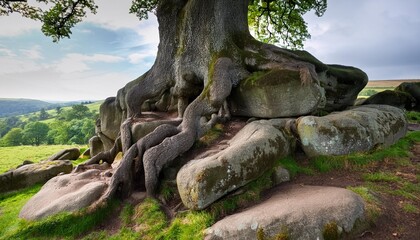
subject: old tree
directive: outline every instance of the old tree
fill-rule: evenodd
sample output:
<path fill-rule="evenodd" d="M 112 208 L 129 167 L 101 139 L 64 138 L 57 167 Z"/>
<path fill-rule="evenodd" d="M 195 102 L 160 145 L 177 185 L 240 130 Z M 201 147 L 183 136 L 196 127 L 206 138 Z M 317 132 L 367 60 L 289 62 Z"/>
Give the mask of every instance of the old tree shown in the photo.
<path fill-rule="evenodd" d="M 144 182 L 144 186 L 149 196 L 156 196 L 161 172 L 163 168 L 175 161 L 177 157 L 191 149 L 197 140 L 218 121 L 228 121 L 231 116 L 240 115 L 248 117 L 294 117 L 319 111 L 339 110 L 351 105 L 367 80 L 366 75 L 357 69 L 334 65 L 325 65 L 305 51 L 291 50 L 267 43 L 274 40 L 293 49 L 302 47 L 303 42 L 309 35 L 302 14 L 313 10 L 320 17 L 328 7 L 325 0 L 134 0 L 130 11 L 144 20 L 151 11 L 158 17 L 160 42 L 155 62 L 151 69 L 119 90 L 116 97 L 107 99 L 101 107 L 97 128 L 97 136 L 91 141 L 99 146 L 100 151 L 86 163 L 75 170 L 75 176 L 82 174 L 100 163 L 113 163 L 116 154 L 122 150 L 124 156 L 120 164 L 114 168 L 103 192 L 97 196 L 96 203 L 103 202 L 112 197 L 129 195 L 138 182 Z M 301 87 L 316 83 L 321 89 L 322 96 L 317 98 L 317 107 L 302 113 L 280 114 L 272 116 L 249 113 L 240 110 L 241 105 L 235 102 L 231 95 L 243 83 L 250 79 L 254 79 L 266 73 L 277 73 L 265 75 L 265 82 L 271 75 L 278 82 L 291 77 L 298 81 L 296 91 Z M 44 23 L 42 31 L 56 41 L 71 34 L 71 27 L 82 20 L 87 11 L 96 12 L 94 0 L 36 0 L 51 7 L 48 11 L 22 2 L 11 2 L 1 0 L 0 9 L 2 15 L 17 11 L 24 16 L 39 20 Z M 154 128 L 139 137 L 134 133 L 135 127 L 138 123 L 152 121 L 157 122 Z M 250 33 L 250 28 L 263 41 L 258 41 Z M 285 103 L 294 106 L 295 102 Z M 269 78 L 267 84 L 271 84 Z"/>

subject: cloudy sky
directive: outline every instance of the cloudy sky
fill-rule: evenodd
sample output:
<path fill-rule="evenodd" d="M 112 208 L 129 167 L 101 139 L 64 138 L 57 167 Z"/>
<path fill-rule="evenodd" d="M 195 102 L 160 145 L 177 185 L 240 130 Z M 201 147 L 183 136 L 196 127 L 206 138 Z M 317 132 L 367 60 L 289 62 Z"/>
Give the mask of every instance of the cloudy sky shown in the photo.
<path fill-rule="evenodd" d="M 97 1 L 99 6 L 98 14 L 88 18 L 74 29 L 71 38 L 54 43 L 40 32 L 40 24 L 17 16 L 0 17 L 0 98 L 28 98 L 46 100 L 94 100 L 114 96 L 119 88 L 148 70 L 153 63 L 157 50 L 158 37 L 156 19 L 141 22 L 133 15 L 127 14 L 131 0 L 121 0 L 117 1 Z M 420 79 L 420 1 L 416 0 L 399 1 L 395 0 L 330 0 L 327 12 L 321 19 L 312 14 L 306 15 L 312 38 L 305 43 L 305 48 L 325 63 L 335 63 L 356 66 L 366 71 L 372 80 L 383 79 Z"/>

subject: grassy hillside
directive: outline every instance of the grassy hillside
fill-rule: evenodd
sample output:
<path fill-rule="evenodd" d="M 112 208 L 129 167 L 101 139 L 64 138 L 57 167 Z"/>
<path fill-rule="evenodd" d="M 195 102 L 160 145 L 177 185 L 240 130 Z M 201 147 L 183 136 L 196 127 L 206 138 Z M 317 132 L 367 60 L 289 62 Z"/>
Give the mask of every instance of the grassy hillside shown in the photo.
<path fill-rule="evenodd" d="M 54 104 L 38 100 L 26 99 L 12 99 L 0 98 L 0 117 L 12 116 L 31 112 L 38 111 L 43 108 L 48 108 L 54 105 Z"/>
<path fill-rule="evenodd" d="M 69 148 L 73 148 L 75 147 L 82 148 L 86 149 L 86 146 L 68 145 L 43 145 L 39 146 L 27 146 L 5 147 L 0 147 L 0 174 L 6 171 L 19 165 L 25 160 L 30 160 L 34 162 L 38 162 L 47 158 L 61 150 Z"/>

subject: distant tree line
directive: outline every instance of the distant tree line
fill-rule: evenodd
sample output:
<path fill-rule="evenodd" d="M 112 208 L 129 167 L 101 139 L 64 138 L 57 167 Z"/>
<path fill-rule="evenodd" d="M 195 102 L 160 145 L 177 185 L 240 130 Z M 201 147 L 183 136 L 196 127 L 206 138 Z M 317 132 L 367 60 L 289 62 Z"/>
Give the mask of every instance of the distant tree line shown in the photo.
<path fill-rule="evenodd" d="M 15 116 L 6 118 L 0 120 L 0 146 L 36 145 L 45 144 L 86 144 L 91 137 L 95 134 L 95 121 L 98 116 L 97 111 L 90 111 L 88 107 L 81 104 L 78 105 L 74 105 L 68 110 L 57 107 L 55 108 L 56 114 L 54 118 L 44 109 L 36 114 L 29 115 L 27 119 Z M 48 119 L 52 121 L 43 121 Z"/>

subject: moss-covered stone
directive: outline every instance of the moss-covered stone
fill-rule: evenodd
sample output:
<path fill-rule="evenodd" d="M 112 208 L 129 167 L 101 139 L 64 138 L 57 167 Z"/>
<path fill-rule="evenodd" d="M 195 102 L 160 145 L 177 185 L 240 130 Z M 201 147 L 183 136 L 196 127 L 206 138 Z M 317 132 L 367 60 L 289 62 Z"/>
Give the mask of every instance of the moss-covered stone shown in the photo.
<path fill-rule="evenodd" d="M 234 88 L 228 101 L 233 115 L 252 117 L 270 118 L 299 116 L 308 114 L 315 111 L 323 106 L 325 102 L 324 90 L 320 87 L 316 81 L 308 84 L 303 84 L 301 80 L 299 71 L 295 71 L 283 69 L 276 69 L 266 72 L 255 72 L 246 79 L 240 83 L 238 87 Z"/>
<path fill-rule="evenodd" d="M 182 201 L 188 208 L 195 209 L 203 209 L 221 197 L 261 176 L 265 172 L 275 166 L 276 160 L 289 154 L 293 145 L 288 137 L 283 133 L 265 121 L 266 122 L 253 122 L 249 124 L 238 133 L 229 143 L 229 147 L 214 155 L 204 158 L 191 161 L 178 172 L 177 179 L 178 188 Z"/>
<path fill-rule="evenodd" d="M 403 111 L 395 107 L 383 105 L 366 105 L 366 106 L 354 108 L 350 110 L 335 113 L 322 117 L 318 117 L 310 116 L 297 119 L 297 130 L 303 149 L 308 156 L 329 155 L 343 155 L 355 152 L 368 151 L 378 146 L 387 146 L 391 145 L 404 136 L 407 130 L 407 121 Z"/>

